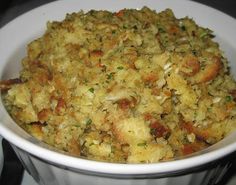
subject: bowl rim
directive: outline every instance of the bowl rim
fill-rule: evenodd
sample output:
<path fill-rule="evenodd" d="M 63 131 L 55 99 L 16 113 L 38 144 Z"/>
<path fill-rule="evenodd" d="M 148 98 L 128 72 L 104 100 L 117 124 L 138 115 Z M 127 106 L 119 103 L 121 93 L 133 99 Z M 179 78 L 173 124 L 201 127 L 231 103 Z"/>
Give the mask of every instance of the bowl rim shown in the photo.
<path fill-rule="evenodd" d="M 7 128 L 6 121 L 16 125 L 16 124 L 9 116 L 3 106 L 2 102 L 0 102 L 0 134 L 11 143 L 16 146 L 25 151 L 33 155 L 46 160 L 63 166 L 70 167 L 77 169 L 83 169 L 88 171 L 102 173 L 111 174 L 136 175 L 143 174 L 160 173 L 164 173 L 178 171 L 187 169 L 205 164 L 218 159 L 235 151 L 236 149 L 236 142 L 231 144 L 226 145 L 222 148 L 208 152 L 208 150 L 204 150 L 200 155 L 191 155 L 183 159 L 176 160 L 156 163 L 146 164 L 124 164 L 104 162 L 89 160 L 71 156 L 60 153 L 35 144 L 28 139 L 28 140 L 13 132 L 12 128 Z M 232 24 L 232 27 L 236 28 L 236 20 L 233 18 L 223 13 L 218 10 L 212 8 L 195 2 L 184 0 L 176 0 L 175 4 L 176 3 L 181 4 L 185 3 L 196 6 L 201 10 L 210 12 L 219 20 L 223 17 L 227 19 L 227 24 Z M 34 12 L 46 9 L 48 6 L 51 7 L 56 5 L 61 6 L 67 1 L 56 1 L 43 5 L 28 12 L 18 17 L 4 26 L 4 27 L 0 29 L 0 35 L 10 27 L 22 19 L 27 16 L 31 16 Z M 135 0 L 131 2 L 143 2 L 140 0 Z M 154 0 L 149 0 L 146 2 L 150 3 L 154 2 Z M 166 3 L 171 3 L 171 0 L 167 0 Z M 77 0 L 72 0 L 73 3 Z M 104 2 L 107 0 L 101 0 Z"/>
<path fill-rule="evenodd" d="M 234 152 L 236 149 L 236 142 L 223 147 L 219 149 L 208 152 L 203 150 L 192 155 L 186 156 L 185 158 L 171 161 L 160 162 L 156 163 L 140 164 L 130 164 L 114 163 L 98 161 L 85 159 L 72 156 L 64 154 L 60 152 L 46 148 L 41 145 L 36 145 L 43 142 L 37 142 L 34 138 L 24 131 L 17 125 L 16 126 L 23 131 L 28 140 L 16 134 L 10 129 L 6 127 L 2 124 L 0 124 L 0 132 L 2 136 L 12 144 L 24 151 L 38 158 L 48 162 L 50 164 L 57 166 L 85 171 L 92 172 L 96 174 L 125 175 L 137 175 L 154 174 L 173 173 L 171 174 L 177 173 L 188 170 L 191 168 L 196 168 L 214 161 Z M 7 115 L 5 115 L 7 120 L 15 124 L 17 124 Z M 236 133 L 228 136 L 229 137 L 235 137 Z M 212 145 L 206 149 L 208 149 L 216 145 Z M 197 154 L 200 153 L 200 155 Z"/>

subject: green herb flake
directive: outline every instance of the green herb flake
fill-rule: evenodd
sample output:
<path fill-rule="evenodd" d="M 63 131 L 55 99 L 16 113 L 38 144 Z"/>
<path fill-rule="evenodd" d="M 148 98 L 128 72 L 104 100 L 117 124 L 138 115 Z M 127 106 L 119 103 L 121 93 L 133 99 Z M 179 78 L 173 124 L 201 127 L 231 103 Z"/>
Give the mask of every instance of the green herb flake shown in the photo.
<path fill-rule="evenodd" d="M 89 91 L 92 93 L 94 93 L 94 88 L 90 88 Z"/>
<path fill-rule="evenodd" d="M 111 146 L 111 153 L 115 153 L 115 146 Z"/>
<path fill-rule="evenodd" d="M 208 107 L 207 110 L 209 112 L 213 111 L 212 110 L 212 107 Z"/>
<path fill-rule="evenodd" d="M 226 96 L 225 99 L 226 102 L 229 102 L 233 100 L 232 96 Z"/>
<path fill-rule="evenodd" d="M 137 146 L 144 147 L 148 146 L 147 145 L 147 143 L 145 142 L 141 143 L 138 143 Z"/>
<path fill-rule="evenodd" d="M 162 33 L 166 33 L 166 31 L 164 27 L 162 25 L 158 24 L 157 27 L 159 32 Z"/>
<path fill-rule="evenodd" d="M 89 117 L 86 121 L 86 125 L 91 125 L 92 123 L 92 121 Z"/>
<path fill-rule="evenodd" d="M 127 29 L 129 27 L 127 25 L 123 25 L 123 29 Z"/>
<path fill-rule="evenodd" d="M 108 74 L 107 75 L 107 79 L 109 80 L 113 80 L 114 78 L 114 73 L 110 73 Z"/>
<path fill-rule="evenodd" d="M 156 128 L 151 128 L 150 131 L 151 134 L 154 135 L 156 134 L 157 130 Z"/>
<path fill-rule="evenodd" d="M 144 160 L 142 160 L 138 162 L 142 163 L 146 163 L 146 161 Z"/>
<path fill-rule="evenodd" d="M 124 69 L 124 67 L 122 66 L 118 66 L 117 69 L 120 70 Z"/>
<path fill-rule="evenodd" d="M 208 32 L 202 32 L 204 33 L 200 34 L 200 38 L 203 38 L 207 36 L 208 34 Z"/>

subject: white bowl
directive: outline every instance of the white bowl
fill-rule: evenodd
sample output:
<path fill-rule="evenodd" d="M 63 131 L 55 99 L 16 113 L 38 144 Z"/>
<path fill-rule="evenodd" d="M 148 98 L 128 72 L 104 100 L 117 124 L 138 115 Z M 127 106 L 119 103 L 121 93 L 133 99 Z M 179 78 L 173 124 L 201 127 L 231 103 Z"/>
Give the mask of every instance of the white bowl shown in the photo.
<path fill-rule="evenodd" d="M 0 100 L 0 134 L 11 143 L 20 159 L 27 170 L 39 184 L 71 185 L 75 184 L 90 185 L 94 184 L 98 185 L 107 184 L 169 184 L 198 184 L 209 181 L 212 175 L 215 174 L 214 181 L 218 181 L 227 170 L 229 164 L 227 160 L 218 160 L 236 151 L 236 131 L 218 143 L 204 150 L 189 156 L 185 158 L 172 161 L 153 164 L 119 164 L 93 161 L 74 157 L 66 155 L 36 140 L 19 127 L 10 117 L 6 111 Z M 199 24 L 214 30 L 215 35 L 230 62 L 232 61 L 236 58 L 236 40 L 235 36 L 236 24 L 236 20 L 229 16 L 216 10 L 200 4 L 184 0 L 167 0 L 163 1 L 159 0 L 137 0 L 127 1 L 105 0 L 89 0 L 85 1 L 79 0 L 61 0 L 45 5 L 35 9 L 15 19 L 5 26 L 0 31 L 0 73 L 1 79 L 7 79 L 17 77 L 21 65 L 20 61 L 25 56 L 26 44 L 38 37 L 44 32 L 47 20 L 62 20 L 66 13 L 75 12 L 80 10 L 103 9 L 114 11 L 124 8 L 140 8 L 145 5 L 158 11 L 168 8 L 172 9 L 177 17 L 190 16 Z M 233 73 L 236 74 L 236 63 L 229 62 Z"/>

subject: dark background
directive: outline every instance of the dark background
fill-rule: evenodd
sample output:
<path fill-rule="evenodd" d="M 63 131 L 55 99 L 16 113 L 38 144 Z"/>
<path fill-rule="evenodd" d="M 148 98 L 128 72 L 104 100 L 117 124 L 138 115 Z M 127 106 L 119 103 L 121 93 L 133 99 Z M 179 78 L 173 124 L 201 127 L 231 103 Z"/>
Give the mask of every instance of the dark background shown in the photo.
<path fill-rule="evenodd" d="M 0 0 L 0 28 L 13 19 L 19 15 L 29 10 L 49 2 L 51 2 L 54 0 Z M 0 177 L 0 184 L 7 185 L 20 185 L 22 177 L 23 172 L 23 168 L 17 159 L 13 151 L 7 142 L 4 139 L 3 144 L 2 142 L 5 158 L 4 166 L 3 171 Z M 219 10 L 235 18 L 236 18 L 236 0 L 192 0 L 210 6 Z M 225 185 L 231 177 L 236 175 L 236 156 L 231 159 L 233 164 L 229 170 L 225 177 L 218 185 Z M 234 38 L 236 42 L 236 37 Z"/>

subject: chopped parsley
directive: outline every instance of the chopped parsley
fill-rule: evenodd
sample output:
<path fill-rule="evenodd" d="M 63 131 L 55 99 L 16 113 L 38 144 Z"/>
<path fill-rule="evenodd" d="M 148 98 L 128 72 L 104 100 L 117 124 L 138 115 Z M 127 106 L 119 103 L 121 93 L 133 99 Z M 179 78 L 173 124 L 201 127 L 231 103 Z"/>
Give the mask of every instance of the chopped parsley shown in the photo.
<path fill-rule="evenodd" d="M 92 121 L 89 117 L 86 121 L 86 125 L 91 125 L 92 123 Z"/>
<path fill-rule="evenodd" d="M 136 144 L 138 145 L 136 146 L 144 147 L 148 146 L 147 145 L 146 141 L 145 141 L 141 143 Z"/>
<path fill-rule="evenodd" d="M 113 80 L 114 78 L 114 72 L 107 74 L 107 79 L 109 80 Z"/>
<path fill-rule="evenodd" d="M 124 69 L 124 67 L 122 66 L 118 66 L 117 69 L 120 70 Z"/>
<path fill-rule="evenodd" d="M 94 93 L 94 88 L 90 88 L 89 91 L 92 93 Z"/>
<path fill-rule="evenodd" d="M 208 34 L 208 32 L 202 32 L 204 33 L 200 34 L 200 38 L 203 38 L 207 36 Z"/>
<path fill-rule="evenodd" d="M 225 99 L 226 102 L 229 102 L 233 100 L 232 96 L 226 96 Z"/>

